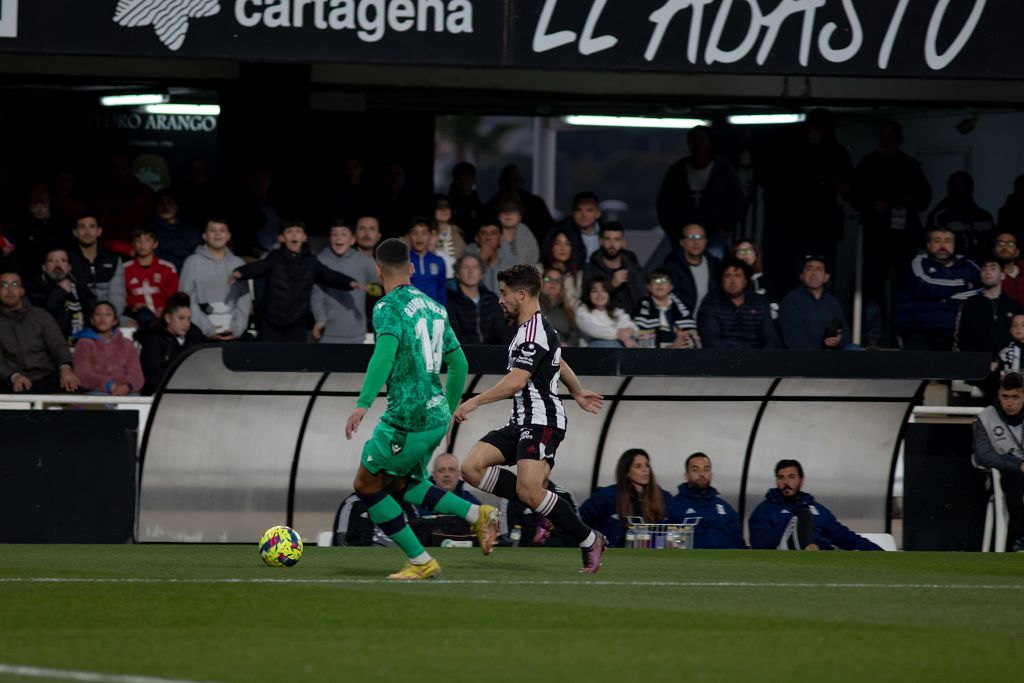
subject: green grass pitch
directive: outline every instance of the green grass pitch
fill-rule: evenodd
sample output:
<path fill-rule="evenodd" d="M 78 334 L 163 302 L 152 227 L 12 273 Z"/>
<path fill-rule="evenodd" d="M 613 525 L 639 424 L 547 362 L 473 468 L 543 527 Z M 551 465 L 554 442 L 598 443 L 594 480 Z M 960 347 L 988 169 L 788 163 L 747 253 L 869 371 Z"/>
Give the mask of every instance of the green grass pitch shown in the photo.
<path fill-rule="evenodd" d="M 1024 555 L 611 550 L 598 576 L 578 575 L 579 553 L 571 550 L 499 549 L 487 559 L 476 550 L 454 549 L 435 551 L 445 570 L 441 580 L 397 585 L 381 580 L 403 562 L 397 549 L 309 548 L 294 569 L 271 569 L 262 565 L 253 546 L 6 546 L 0 569 L 0 680 L 31 680 L 11 674 L 14 666 L 191 681 L 407 681 L 412 682 L 683 681 L 1009 681 L 1019 676 L 1024 658 Z"/>

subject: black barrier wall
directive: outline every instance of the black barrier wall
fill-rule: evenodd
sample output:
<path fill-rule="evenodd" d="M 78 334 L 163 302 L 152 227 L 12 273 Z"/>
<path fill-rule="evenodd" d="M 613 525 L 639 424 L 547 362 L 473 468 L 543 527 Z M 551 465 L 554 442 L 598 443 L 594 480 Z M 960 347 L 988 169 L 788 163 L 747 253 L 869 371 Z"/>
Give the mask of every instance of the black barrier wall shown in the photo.
<path fill-rule="evenodd" d="M 647 448 L 662 486 L 673 490 L 682 478 L 684 457 L 695 451 L 707 452 L 714 460 L 716 488 L 746 514 L 774 483 L 772 468 L 777 459 L 796 457 L 805 463 L 808 488 L 857 531 L 886 531 L 894 463 L 903 428 L 925 378 L 974 378 L 988 371 L 984 354 L 871 354 L 692 351 L 620 351 L 568 349 L 564 355 L 587 386 L 606 395 L 606 408 L 600 416 L 585 414 L 568 399 L 569 430 L 551 477 L 571 490 L 581 502 L 595 486 L 611 483 L 615 460 L 625 448 Z M 308 536 L 329 529 L 339 502 L 349 493 L 361 450 L 384 408 L 383 395 L 374 405 L 355 440 L 344 440 L 344 422 L 354 407 L 372 346 L 240 345 L 200 348 L 183 359 L 172 372 L 151 411 L 141 482 L 139 537 L 142 541 L 248 542 L 272 524 L 288 523 Z M 508 421 L 508 402 L 482 407 L 452 434 L 452 450 L 461 458 L 480 436 Z M 505 372 L 506 352 L 501 348 L 470 348 L 469 394 L 491 386 Z"/>
<path fill-rule="evenodd" d="M 135 517 L 136 473 L 138 411 L 36 411 L 0 410 L 0 480 L 3 484 L 0 507 L 4 524 L 0 526 L 0 543 L 124 543 L 132 540 Z"/>

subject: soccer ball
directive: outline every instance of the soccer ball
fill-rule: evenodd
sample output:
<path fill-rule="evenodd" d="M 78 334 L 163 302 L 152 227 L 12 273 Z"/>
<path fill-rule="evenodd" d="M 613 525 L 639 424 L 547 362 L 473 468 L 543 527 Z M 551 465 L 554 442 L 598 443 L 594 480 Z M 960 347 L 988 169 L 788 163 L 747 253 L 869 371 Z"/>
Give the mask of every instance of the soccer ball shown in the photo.
<path fill-rule="evenodd" d="M 272 567 L 289 567 L 297 564 L 303 553 L 303 544 L 298 532 L 286 526 L 274 526 L 264 533 L 259 543 L 259 554 L 264 563 Z"/>

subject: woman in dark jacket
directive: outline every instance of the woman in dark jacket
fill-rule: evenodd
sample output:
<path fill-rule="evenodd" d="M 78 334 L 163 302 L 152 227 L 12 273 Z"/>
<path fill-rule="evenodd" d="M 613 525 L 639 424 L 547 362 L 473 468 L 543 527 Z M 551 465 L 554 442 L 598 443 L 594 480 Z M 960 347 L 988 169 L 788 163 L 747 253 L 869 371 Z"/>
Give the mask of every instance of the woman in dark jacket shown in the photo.
<path fill-rule="evenodd" d="M 642 517 L 646 523 L 666 523 L 667 502 L 672 495 L 658 486 L 648 455 L 642 448 L 627 449 L 620 457 L 616 466 L 616 484 L 597 489 L 591 497 L 582 504 L 579 510 L 581 518 L 587 525 L 602 532 L 605 536 L 610 547 L 623 547 L 628 522 L 627 517 Z"/>
<path fill-rule="evenodd" d="M 161 317 L 152 328 L 147 331 L 142 340 L 141 361 L 145 382 L 142 395 L 150 395 L 155 392 L 168 368 L 185 349 L 205 342 L 205 336 L 191 324 L 191 302 L 189 296 L 182 292 L 177 292 L 168 298 Z"/>

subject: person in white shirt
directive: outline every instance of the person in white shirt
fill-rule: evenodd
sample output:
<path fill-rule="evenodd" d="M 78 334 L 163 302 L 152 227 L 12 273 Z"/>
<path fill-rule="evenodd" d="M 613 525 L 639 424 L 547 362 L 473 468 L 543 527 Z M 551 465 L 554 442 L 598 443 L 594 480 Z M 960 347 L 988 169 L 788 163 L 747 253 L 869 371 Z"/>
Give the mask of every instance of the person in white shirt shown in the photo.
<path fill-rule="evenodd" d="M 610 309 L 610 293 L 608 283 L 602 279 L 596 279 L 588 284 L 586 292 L 576 312 L 576 325 L 586 346 L 602 348 L 636 348 L 637 329 L 629 315 L 619 308 Z"/>

